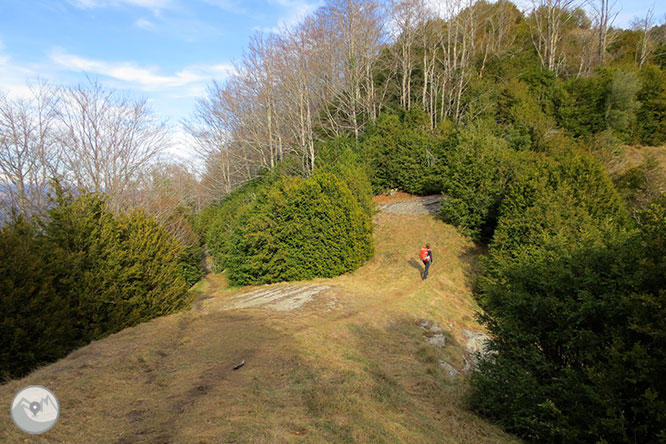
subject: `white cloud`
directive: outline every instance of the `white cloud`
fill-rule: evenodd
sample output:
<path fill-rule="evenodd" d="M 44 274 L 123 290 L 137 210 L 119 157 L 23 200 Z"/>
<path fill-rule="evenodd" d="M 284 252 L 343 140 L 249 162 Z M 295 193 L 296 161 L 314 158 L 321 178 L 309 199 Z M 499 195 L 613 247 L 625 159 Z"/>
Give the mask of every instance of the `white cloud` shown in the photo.
<path fill-rule="evenodd" d="M 158 10 L 167 9 L 173 7 L 173 3 L 172 0 L 68 0 L 69 3 L 76 7 L 83 9 L 90 9 L 110 7 L 114 7 L 122 5 L 140 7 L 153 10 Z"/>
<path fill-rule="evenodd" d="M 196 98 L 206 95 L 206 87 L 213 79 L 222 80 L 233 72 L 233 66 L 226 64 L 190 65 L 171 75 L 162 74 L 158 67 L 143 67 L 131 62 L 114 63 L 86 58 L 66 53 L 62 50 L 52 51 L 49 63 L 33 64 L 20 64 L 6 54 L 0 41 L 0 92 L 14 98 L 31 97 L 31 85 L 35 85 L 40 81 L 48 81 L 53 84 L 68 85 L 83 80 L 81 73 L 89 74 L 100 79 L 105 86 L 124 91 L 139 91 L 145 94 L 157 117 L 176 123 L 185 118 L 192 112 Z M 180 126 L 172 126 L 170 136 L 173 142 L 169 154 L 187 159 L 193 159 L 192 144 Z"/>
<path fill-rule="evenodd" d="M 141 29 L 152 31 L 156 29 L 156 24 L 148 20 L 141 18 L 143 19 L 140 19 L 135 22 L 135 26 Z"/>
<path fill-rule="evenodd" d="M 40 79 L 40 70 L 33 67 L 20 66 L 13 61 L 10 56 L 0 53 L 0 91 L 13 98 L 28 97 L 31 93 L 29 84 L 26 83 L 26 78 L 34 82 Z M 0 41 L 0 51 L 4 50 L 4 47 Z"/>
<path fill-rule="evenodd" d="M 66 53 L 61 50 L 54 50 L 50 57 L 51 61 L 64 69 L 72 71 L 78 71 L 110 78 L 126 83 L 125 87 L 131 87 L 146 91 L 166 90 L 172 88 L 179 88 L 201 83 L 206 83 L 214 79 L 221 80 L 227 77 L 233 70 L 233 66 L 225 64 L 209 65 L 194 65 L 186 67 L 180 71 L 170 75 L 161 74 L 158 67 L 143 67 L 131 62 L 121 62 L 115 63 L 85 58 L 75 55 Z"/>
<path fill-rule="evenodd" d="M 285 13 L 278 19 L 276 25 L 271 27 L 266 27 L 256 26 L 252 28 L 253 30 L 277 34 L 281 33 L 285 29 L 290 29 L 302 22 L 307 16 L 311 14 L 324 4 L 323 0 L 311 3 L 306 1 L 298 0 L 271 0 L 271 2 L 280 6 L 286 9 Z"/>
<path fill-rule="evenodd" d="M 202 0 L 206 3 L 226 11 L 242 14 L 246 14 L 247 10 L 243 6 L 243 2 L 236 0 Z"/>
<path fill-rule="evenodd" d="M 177 9 L 176 0 L 66 0 L 72 5 L 80 9 L 84 9 L 88 10 L 106 8 L 131 7 L 143 8 L 151 11 L 154 16 L 159 16 L 163 10 L 172 9 Z"/>

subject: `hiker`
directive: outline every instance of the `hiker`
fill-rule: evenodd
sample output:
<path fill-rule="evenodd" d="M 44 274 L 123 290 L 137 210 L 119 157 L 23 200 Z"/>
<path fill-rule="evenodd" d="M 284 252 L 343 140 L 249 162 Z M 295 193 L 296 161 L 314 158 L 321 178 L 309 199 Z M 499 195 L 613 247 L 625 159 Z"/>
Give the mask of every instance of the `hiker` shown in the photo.
<path fill-rule="evenodd" d="M 422 277 L 423 280 L 427 279 L 430 265 L 433 263 L 432 255 L 432 251 L 430 249 L 430 245 L 426 244 L 424 248 L 421 248 L 420 253 L 420 257 L 424 264 L 425 270 Z"/>

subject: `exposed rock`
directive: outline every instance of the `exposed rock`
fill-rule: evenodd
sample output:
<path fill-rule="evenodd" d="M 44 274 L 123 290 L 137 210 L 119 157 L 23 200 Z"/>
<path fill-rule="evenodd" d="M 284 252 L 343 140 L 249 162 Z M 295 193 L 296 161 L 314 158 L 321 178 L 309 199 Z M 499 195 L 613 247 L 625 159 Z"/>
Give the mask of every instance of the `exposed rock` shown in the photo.
<path fill-rule="evenodd" d="M 237 295 L 233 298 L 231 303 L 227 305 L 226 309 L 235 309 L 255 307 L 262 307 L 280 311 L 288 311 L 301 308 L 306 303 L 310 301 L 317 294 L 331 288 L 324 285 L 292 285 L 290 286 L 280 286 L 267 289 L 264 288 L 257 290 Z"/>
<path fill-rule="evenodd" d="M 437 347 L 443 348 L 446 344 L 446 338 L 444 334 L 442 329 L 434 324 L 431 320 L 424 319 L 420 319 L 418 324 L 420 328 L 426 330 L 426 342 Z"/>
<path fill-rule="evenodd" d="M 457 370 L 449 363 L 445 361 L 440 359 L 441 360 L 438 360 L 440 366 L 444 368 L 446 370 L 449 377 L 454 378 L 460 376 L 461 373 Z"/>
<path fill-rule="evenodd" d="M 442 348 L 446 345 L 446 338 L 443 334 L 439 333 L 426 338 L 426 342 L 434 346 Z"/>
<path fill-rule="evenodd" d="M 467 342 L 465 346 L 466 351 L 473 354 L 478 353 L 482 354 L 486 353 L 487 344 L 490 339 L 489 336 L 484 333 L 470 330 L 462 329 L 463 335 L 467 338 Z"/>
<path fill-rule="evenodd" d="M 463 366 L 461 370 L 462 374 L 470 374 L 476 367 L 476 361 L 475 357 L 471 356 L 470 355 L 470 359 L 464 358 L 463 359 Z"/>
<path fill-rule="evenodd" d="M 470 330 L 462 329 L 463 334 L 467 339 L 465 346 L 466 355 L 464 359 L 464 364 L 462 370 L 463 373 L 468 374 L 475 370 L 478 364 L 478 355 L 486 355 L 490 352 L 487 349 L 488 343 L 490 339 L 489 336 L 484 333 Z"/>

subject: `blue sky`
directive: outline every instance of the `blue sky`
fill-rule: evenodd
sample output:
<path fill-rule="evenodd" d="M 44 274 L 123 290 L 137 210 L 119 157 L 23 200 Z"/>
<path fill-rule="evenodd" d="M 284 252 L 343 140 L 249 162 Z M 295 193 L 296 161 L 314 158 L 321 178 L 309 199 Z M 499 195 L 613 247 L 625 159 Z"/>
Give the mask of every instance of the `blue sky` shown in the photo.
<path fill-rule="evenodd" d="M 192 115 L 196 98 L 204 96 L 207 86 L 214 80 L 221 81 L 228 76 L 234 61 L 239 61 L 251 35 L 258 30 L 268 31 L 282 25 L 294 24 L 304 15 L 321 5 L 318 0 L 270 0 L 264 1 L 210 0 L 0 0 L 0 89 L 11 96 L 26 94 L 28 82 L 34 83 L 39 79 L 69 86 L 84 81 L 86 75 L 96 78 L 104 85 L 138 97 L 147 97 L 154 111 L 177 128 L 179 121 Z"/>
<path fill-rule="evenodd" d="M 27 82 L 34 82 L 39 78 L 59 84 L 71 85 L 85 80 L 86 75 L 99 79 L 105 86 L 148 98 L 154 111 L 177 127 L 179 121 L 192 115 L 196 98 L 204 96 L 207 86 L 214 80 L 224 80 L 247 45 L 249 36 L 258 30 L 273 30 L 282 25 L 291 25 L 322 4 L 322 0 L 0 0 L 0 89 L 11 96 L 25 94 Z M 626 28 L 634 17 L 643 15 L 653 6 L 656 20 L 661 23 L 666 13 L 666 2 L 645 0 L 618 0 L 619 14 L 615 24 Z"/>

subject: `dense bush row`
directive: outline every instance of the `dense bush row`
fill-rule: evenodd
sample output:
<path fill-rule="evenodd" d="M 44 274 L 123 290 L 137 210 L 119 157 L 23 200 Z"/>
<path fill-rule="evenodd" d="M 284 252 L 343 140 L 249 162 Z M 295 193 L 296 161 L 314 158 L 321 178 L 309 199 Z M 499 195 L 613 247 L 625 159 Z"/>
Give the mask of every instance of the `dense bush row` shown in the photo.
<path fill-rule="evenodd" d="M 0 303 L 0 376 L 4 378 L 20 376 L 38 365 L 60 358 L 67 352 L 91 341 L 146 320 L 181 309 L 189 304 L 186 277 L 198 274 L 193 268 L 200 260 L 195 252 L 188 252 L 168 233 L 150 217 L 141 212 L 115 216 L 107 210 L 103 198 L 95 194 L 84 194 L 74 199 L 61 193 L 41 226 L 31 225 L 20 219 L 3 227 L 0 232 L 0 292 L 3 296 Z"/>
<path fill-rule="evenodd" d="M 417 194 L 466 192 L 460 187 L 493 186 L 489 183 L 505 179 L 484 176 L 497 172 L 496 164 L 507 150 L 545 152 L 575 142 L 597 150 L 622 143 L 654 145 L 666 143 L 666 72 L 655 65 L 646 65 L 639 69 L 632 65 L 597 68 L 595 74 L 587 77 L 561 78 L 528 64 L 528 69 L 512 67 L 511 61 L 501 60 L 487 68 L 494 75 L 474 80 L 474 88 L 470 88 L 468 100 L 477 102 L 478 109 L 472 121 L 458 127 L 446 120 L 433 130 L 430 126 L 431 116 L 420 110 L 385 112 L 367 129 L 360 142 L 374 192 L 395 188 Z M 467 223 L 465 214 L 451 214 L 451 223 L 471 228 L 473 233 L 488 235 L 488 230 L 477 223 Z M 480 169 L 456 169 L 456 162 L 467 162 L 465 167 L 477 163 Z M 489 206 L 489 202 L 474 202 L 472 206 Z M 452 177 L 473 174 L 475 178 Z"/>
<path fill-rule="evenodd" d="M 209 250 L 218 270 L 226 270 L 229 283 L 239 285 L 331 277 L 356 269 L 374 254 L 371 220 L 373 210 L 371 188 L 364 172 L 355 159 L 355 155 L 342 143 L 340 147 L 331 149 L 340 156 L 331 153 L 332 162 L 324 162 L 311 177 L 305 179 L 298 177 L 284 177 L 274 173 L 249 183 L 232 193 L 218 205 L 207 209 L 202 216 L 201 222 Z"/>
<path fill-rule="evenodd" d="M 482 280 L 480 298 L 487 313 L 484 320 L 494 338 L 492 348 L 495 352 L 482 362 L 479 372 L 473 375 L 472 405 L 479 412 L 498 422 L 507 429 L 535 442 L 575 442 L 662 443 L 666 432 L 666 386 L 663 376 L 666 366 L 666 255 L 666 207 L 663 202 L 653 204 L 642 214 L 639 229 L 629 229 L 618 221 L 596 219 L 574 201 L 569 191 L 558 192 L 548 202 L 549 209 L 528 216 L 533 236 L 507 250 L 491 249 L 488 271 Z M 532 204 L 539 206 L 544 202 L 537 197 Z"/>

